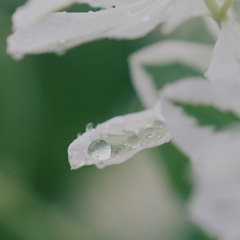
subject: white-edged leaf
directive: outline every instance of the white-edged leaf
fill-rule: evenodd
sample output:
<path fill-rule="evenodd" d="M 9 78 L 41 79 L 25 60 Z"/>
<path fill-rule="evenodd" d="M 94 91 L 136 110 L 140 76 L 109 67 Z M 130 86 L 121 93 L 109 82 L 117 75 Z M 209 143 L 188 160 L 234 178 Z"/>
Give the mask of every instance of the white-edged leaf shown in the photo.
<path fill-rule="evenodd" d="M 186 21 L 190 19 L 195 17 L 208 15 L 209 12 L 203 0 L 177 0 L 173 2 L 173 3 L 170 7 L 167 14 L 166 19 L 166 23 L 163 25 L 162 30 L 165 34 L 168 34 L 173 31 L 180 25 Z"/>
<path fill-rule="evenodd" d="M 240 233 L 238 223 L 240 220 L 240 206 L 239 202 L 240 196 L 239 192 L 240 182 L 240 150 L 239 146 L 240 138 L 240 124 L 232 126 L 217 132 L 210 126 L 199 126 L 194 118 L 188 115 L 178 106 L 174 102 L 188 103 L 205 106 L 213 106 L 220 111 L 225 112 L 230 111 L 239 117 L 240 115 L 240 84 L 236 83 L 221 83 L 215 84 L 199 79 L 186 79 L 165 87 L 161 93 L 163 113 L 166 119 L 166 123 L 167 129 L 171 132 L 174 142 L 178 147 L 182 151 L 190 158 L 194 171 L 195 183 L 195 189 L 189 205 L 191 219 L 215 238 L 226 240 L 236 240 L 240 238 Z"/>
<path fill-rule="evenodd" d="M 87 165 L 95 165 L 100 168 L 110 165 L 122 163 L 130 158 L 138 152 L 144 149 L 158 146 L 170 140 L 170 134 L 165 130 L 163 115 L 162 117 L 160 105 L 158 102 L 155 107 L 141 112 L 116 117 L 98 125 L 95 129 L 90 129 L 73 141 L 68 150 L 69 160 L 72 170 Z"/>
<path fill-rule="evenodd" d="M 158 90 L 154 84 L 151 78 L 144 68 L 144 65 L 164 65 L 177 62 L 181 63 L 194 68 L 204 73 L 206 70 L 210 61 L 212 52 L 212 48 L 207 45 L 187 42 L 179 41 L 166 41 L 164 42 L 160 42 L 156 44 L 151 45 L 131 55 L 129 60 L 130 68 L 133 84 L 143 104 L 147 107 L 152 107 L 158 99 Z"/>
<path fill-rule="evenodd" d="M 240 38 L 240 29 L 238 25 L 230 19 L 228 19 L 222 22 L 222 29 L 220 35 L 214 48 L 212 59 L 208 70 L 206 75 L 211 81 L 216 82 L 220 82 L 224 81 L 229 82 L 240 81 L 240 50 L 239 46 Z"/>
<path fill-rule="evenodd" d="M 108 9 L 96 12 L 80 13 L 52 13 L 43 19 L 30 26 L 18 30 L 11 35 L 8 39 L 8 53 L 17 58 L 22 58 L 25 54 L 51 52 L 61 52 L 82 43 L 102 38 L 133 39 L 143 36 L 155 28 L 163 19 L 167 9 L 172 0 L 143 0 L 129 6 Z"/>
<path fill-rule="evenodd" d="M 120 7 L 133 4 L 141 1 L 143 0 L 50 0 L 52 1 L 46 0 L 28 0 L 23 6 L 19 7 L 13 15 L 12 19 L 13 21 L 13 29 L 16 30 L 30 25 L 45 17 L 49 13 L 57 11 L 72 4 L 77 3 L 81 4 L 82 3 L 86 3 L 94 7 L 110 8 L 115 7 Z"/>

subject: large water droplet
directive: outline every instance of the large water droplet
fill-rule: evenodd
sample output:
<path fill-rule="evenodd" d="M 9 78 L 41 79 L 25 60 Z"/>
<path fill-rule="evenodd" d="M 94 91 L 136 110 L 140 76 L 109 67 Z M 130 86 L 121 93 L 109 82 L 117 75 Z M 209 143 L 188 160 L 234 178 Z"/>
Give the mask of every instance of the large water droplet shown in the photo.
<path fill-rule="evenodd" d="M 139 145 L 140 141 L 139 137 L 138 136 L 134 134 L 135 135 L 130 135 L 127 139 L 127 145 L 126 143 L 127 147 L 135 148 Z"/>
<path fill-rule="evenodd" d="M 106 160 L 110 158 L 111 152 L 111 147 L 106 141 L 102 140 L 95 140 L 89 145 L 88 150 L 88 155 L 94 159 L 101 160 Z"/>

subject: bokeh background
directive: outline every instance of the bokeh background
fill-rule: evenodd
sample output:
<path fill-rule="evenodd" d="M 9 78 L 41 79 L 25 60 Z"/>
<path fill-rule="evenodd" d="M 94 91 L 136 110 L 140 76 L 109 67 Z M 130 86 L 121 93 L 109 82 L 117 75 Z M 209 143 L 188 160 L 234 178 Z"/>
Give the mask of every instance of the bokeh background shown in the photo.
<path fill-rule="evenodd" d="M 16 7 L 23 4 L 24 0 L 0 0 L 0 195 L 0 240 L 7 240 L 172 240 L 200 240 L 211 239 L 189 221 L 186 207 L 192 184 L 187 158 L 170 143 L 157 148 L 141 152 L 123 164 L 99 170 L 94 167 L 85 168 L 71 172 L 67 157 L 67 147 L 79 132 L 84 132 L 87 123 L 92 122 L 96 124 L 118 115 L 125 114 L 143 109 L 134 91 L 129 74 L 127 59 L 131 53 L 150 43 L 170 38 L 190 40 L 200 42 L 212 42 L 199 18 L 187 23 L 169 36 L 161 36 L 159 28 L 142 39 L 128 41 L 124 40 L 101 40 L 85 44 L 68 51 L 65 55 L 46 54 L 26 57 L 20 61 L 15 61 L 6 54 L 6 38 L 11 32 L 11 16 Z M 88 5 L 74 5 L 68 11 L 89 11 Z M 175 69 L 173 65 L 168 71 L 182 75 L 183 69 Z M 148 69 L 157 79 L 158 70 Z"/>

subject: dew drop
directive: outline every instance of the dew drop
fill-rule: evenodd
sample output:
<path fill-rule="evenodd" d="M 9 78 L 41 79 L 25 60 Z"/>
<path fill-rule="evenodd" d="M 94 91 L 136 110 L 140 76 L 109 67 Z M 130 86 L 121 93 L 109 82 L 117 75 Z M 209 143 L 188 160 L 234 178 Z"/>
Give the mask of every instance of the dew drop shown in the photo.
<path fill-rule="evenodd" d="M 105 167 L 105 163 L 103 161 L 99 161 L 96 165 L 99 169 L 103 169 Z"/>
<path fill-rule="evenodd" d="M 101 160 L 106 160 L 110 158 L 111 154 L 111 147 L 106 141 L 102 140 L 95 140 L 89 145 L 88 150 L 88 155 L 94 159 Z"/>
<path fill-rule="evenodd" d="M 116 156 L 115 157 L 119 156 L 120 153 L 118 149 L 113 149 L 112 151 L 112 155 Z"/>
<path fill-rule="evenodd" d="M 146 131 L 147 135 L 147 139 L 148 137 L 149 139 L 154 137 L 155 136 L 155 132 L 153 128 L 147 128 Z"/>
<path fill-rule="evenodd" d="M 62 49 L 59 50 L 55 52 L 58 56 L 63 56 L 66 52 L 66 50 Z"/>
<path fill-rule="evenodd" d="M 135 148 L 139 145 L 140 141 L 139 137 L 138 136 L 134 134 L 134 135 L 129 136 L 127 139 L 127 146 L 133 148 Z"/>
<path fill-rule="evenodd" d="M 92 123 L 88 123 L 86 126 L 86 131 L 88 132 L 94 130 L 94 124 Z"/>
<path fill-rule="evenodd" d="M 153 128 L 156 130 L 162 129 L 163 127 L 163 122 L 159 121 L 155 121 L 153 124 Z"/>

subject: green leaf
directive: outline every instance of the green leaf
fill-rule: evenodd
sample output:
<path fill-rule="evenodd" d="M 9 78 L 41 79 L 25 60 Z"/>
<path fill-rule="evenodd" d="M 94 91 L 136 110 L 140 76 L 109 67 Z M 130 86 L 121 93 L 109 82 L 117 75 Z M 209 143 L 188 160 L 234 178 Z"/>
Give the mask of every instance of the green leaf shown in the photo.
<path fill-rule="evenodd" d="M 168 84 L 174 82 L 182 78 L 193 76 L 203 77 L 203 74 L 198 70 L 178 62 L 173 63 L 164 65 L 145 65 L 143 66 L 145 70 L 152 78 L 156 87 L 160 90 L 166 84 Z"/>
<path fill-rule="evenodd" d="M 206 106 L 194 104 L 189 104 L 177 102 L 174 102 L 175 105 L 181 107 L 186 114 L 190 116 L 195 118 L 197 120 L 197 124 L 201 126 L 211 126 L 213 127 L 215 131 L 219 131 L 230 125 L 238 123 L 240 123 L 240 118 L 232 112 L 230 111 L 222 111 L 212 106 Z"/>
<path fill-rule="evenodd" d="M 179 195 L 183 200 L 187 199 L 191 191 L 192 187 L 192 185 L 188 178 L 189 165 L 189 161 L 187 157 L 175 147 L 172 143 L 162 145 L 159 149 L 160 149 L 160 153 L 164 164 L 169 174 L 169 179 L 172 184 L 173 187 Z"/>

